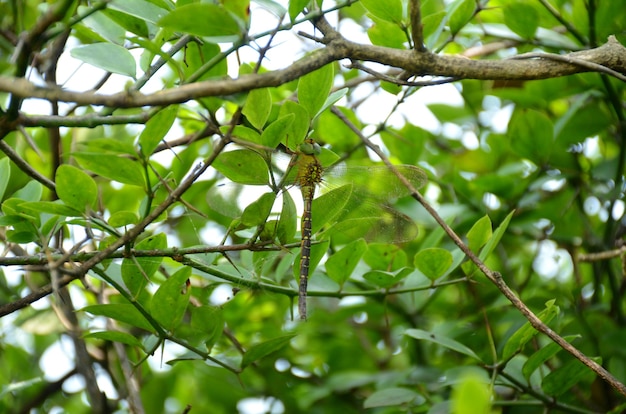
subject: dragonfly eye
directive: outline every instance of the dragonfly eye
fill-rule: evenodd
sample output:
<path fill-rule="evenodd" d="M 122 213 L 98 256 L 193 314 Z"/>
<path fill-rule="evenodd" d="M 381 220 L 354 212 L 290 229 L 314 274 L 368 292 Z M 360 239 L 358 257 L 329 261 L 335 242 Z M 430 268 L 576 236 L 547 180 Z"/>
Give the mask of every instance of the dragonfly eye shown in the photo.
<path fill-rule="evenodd" d="M 321 152 L 321 147 L 316 143 L 312 141 L 307 141 L 299 145 L 299 151 L 306 155 L 319 155 Z"/>

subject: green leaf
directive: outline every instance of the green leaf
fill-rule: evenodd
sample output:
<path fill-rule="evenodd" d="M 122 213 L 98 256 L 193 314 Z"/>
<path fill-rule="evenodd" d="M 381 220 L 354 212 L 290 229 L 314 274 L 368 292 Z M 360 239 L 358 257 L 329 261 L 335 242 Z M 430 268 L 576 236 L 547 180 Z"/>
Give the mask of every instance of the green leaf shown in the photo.
<path fill-rule="evenodd" d="M 277 233 L 278 240 L 283 244 L 289 243 L 294 238 L 297 228 L 297 210 L 294 201 L 289 192 L 284 192 L 283 194 L 281 214 L 278 222 Z"/>
<path fill-rule="evenodd" d="M 173 331 L 181 322 L 189 301 L 191 290 L 188 285 L 191 274 L 191 267 L 183 267 L 168 278 L 159 288 L 155 293 L 150 303 L 150 312 L 156 321 L 169 331 Z"/>
<path fill-rule="evenodd" d="M 356 266 L 367 249 L 367 243 L 362 239 L 358 239 L 347 245 L 335 253 L 326 261 L 325 266 L 328 276 L 341 286 L 349 279 Z"/>
<path fill-rule="evenodd" d="M 10 163 L 8 157 L 3 157 L 5 158 L 0 159 L 0 201 L 2 201 L 11 175 L 10 168 Z"/>
<path fill-rule="evenodd" d="M 285 140 L 292 124 L 295 118 L 295 114 L 288 114 L 284 116 L 279 118 L 266 127 L 261 136 L 261 144 L 269 148 L 276 148 L 280 142 Z"/>
<path fill-rule="evenodd" d="M 361 0 L 361 4 L 374 16 L 387 21 L 398 24 L 402 22 L 403 14 L 402 0 Z"/>
<path fill-rule="evenodd" d="M 525 378 L 529 381 L 532 374 L 549 359 L 562 350 L 561 346 L 551 341 L 549 344 L 543 347 L 534 353 L 527 359 L 522 368 L 522 372 Z M 574 339 L 582 337 L 579 335 L 564 336 L 565 340 L 571 343 Z"/>
<path fill-rule="evenodd" d="M 333 64 L 328 64 L 300 78 L 298 84 L 298 95 L 299 103 L 308 111 L 310 118 L 315 118 L 328 97 L 333 83 L 334 71 Z"/>
<path fill-rule="evenodd" d="M 84 338 L 94 338 L 114 342 L 118 342 L 126 344 L 131 346 L 135 346 L 143 349 L 143 346 L 140 340 L 136 337 L 128 333 L 119 331 L 101 331 L 97 332 L 94 332 L 84 335 Z"/>
<path fill-rule="evenodd" d="M 408 265 L 407 255 L 403 249 L 397 245 L 382 243 L 370 243 L 368 246 L 368 251 L 364 258 L 365 263 L 373 269 L 384 269 L 397 270 Z"/>
<path fill-rule="evenodd" d="M 452 408 L 451 413 L 456 414 L 491 414 L 491 394 L 489 384 L 485 383 L 477 374 L 466 374 L 455 387 L 452 393 Z"/>
<path fill-rule="evenodd" d="M 111 215 L 107 222 L 113 227 L 121 227 L 138 223 L 139 219 L 138 215 L 134 212 L 130 211 L 119 211 L 112 214 Z"/>
<path fill-rule="evenodd" d="M 414 391 L 406 388 L 389 388 L 377 391 L 368 396 L 364 402 L 364 408 L 370 408 L 390 406 L 400 406 L 400 405 L 412 403 L 411 406 L 424 404 L 425 400 L 421 395 Z"/>
<path fill-rule="evenodd" d="M 262 88 L 258 89 L 255 89 L 249 92 L 245 103 L 242 109 L 242 112 L 246 117 L 249 123 L 259 130 L 262 130 L 270 114 L 272 106 L 272 99 L 269 88 Z"/>
<path fill-rule="evenodd" d="M 98 193 L 96 182 L 88 174 L 77 168 L 67 164 L 63 164 L 57 169 L 55 178 L 56 184 L 56 192 L 59 198 L 67 205 L 83 213 L 94 204 Z"/>
<path fill-rule="evenodd" d="M 549 395 L 558 396 L 569 390 L 581 380 L 592 381 L 595 376 L 594 372 L 590 370 L 587 366 L 577 359 L 571 359 L 565 364 L 549 374 L 543 379 L 541 386 L 544 392 Z M 591 359 L 598 363 L 601 363 L 602 359 L 597 357 Z"/>
<path fill-rule="evenodd" d="M 137 297 L 160 266 L 162 261 L 162 257 L 157 256 L 155 257 L 132 257 L 123 259 L 121 271 L 123 280 L 130 293 L 134 296 Z M 165 233 L 158 233 L 147 238 L 138 243 L 135 247 L 138 250 L 152 250 L 163 249 L 167 247 L 167 238 Z"/>
<path fill-rule="evenodd" d="M 404 267 L 395 273 L 395 274 L 391 272 L 376 270 L 365 273 L 363 276 L 364 279 L 376 286 L 384 289 L 388 289 L 397 284 L 403 279 L 413 272 L 413 269 Z"/>
<path fill-rule="evenodd" d="M 406 34 L 397 24 L 382 20 L 377 20 L 367 31 L 368 36 L 372 44 L 392 48 L 403 49 L 407 40 Z"/>
<path fill-rule="evenodd" d="M 346 184 L 330 191 L 314 199 L 312 205 L 312 233 L 315 234 L 325 225 L 335 218 L 342 211 L 349 199 L 352 192 L 352 187 L 350 184 Z"/>
<path fill-rule="evenodd" d="M 453 263 L 453 258 L 451 253 L 445 249 L 437 248 L 427 248 L 417 253 L 414 259 L 415 266 L 427 277 L 433 281 L 444 275 Z"/>
<path fill-rule="evenodd" d="M 469 22 L 473 15 L 476 5 L 475 0 L 456 0 L 448 6 L 449 24 L 450 30 L 453 35 L 455 35 Z"/>
<path fill-rule="evenodd" d="M 135 79 L 136 73 L 136 63 L 134 58 L 130 52 L 124 47 L 110 43 L 95 43 L 85 46 L 75 47 L 70 51 L 70 55 L 75 58 L 89 64 L 109 72 L 129 76 Z"/>
<path fill-rule="evenodd" d="M 210 306 L 191 307 L 191 327 L 196 331 L 204 333 L 204 342 L 208 350 L 210 350 L 223 333 L 225 319 L 221 308 Z"/>
<path fill-rule="evenodd" d="M 33 180 L 28 182 L 25 186 L 16 191 L 12 196 L 12 198 L 17 199 L 24 201 L 40 201 L 43 193 L 43 186 L 38 182 Z"/>
<path fill-rule="evenodd" d="M 481 362 L 481 360 L 476 353 L 466 346 L 452 339 L 439 334 L 437 334 L 419 329 L 409 329 L 405 331 L 405 335 L 412 337 L 419 340 L 423 340 L 431 342 L 447 348 L 459 353 L 469 356 Z"/>
<path fill-rule="evenodd" d="M 117 181 L 121 183 L 143 187 L 145 186 L 144 171 L 139 163 L 128 158 L 110 154 L 80 152 L 82 153 L 74 153 L 73 156 L 80 166 L 110 180 Z"/>
<path fill-rule="evenodd" d="M 485 246 L 480 253 L 479 257 L 483 262 L 488 257 L 498 244 L 505 233 L 512 218 L 515 212 L 513 209 L 506 217 L 494 232 Z"/>
<path fill-rule="evenodd" d="M 290 20 L 293 22 L 297 16 L 301 13 L 308 4 L 310 0 L 290 0 L 289 2 L 288 13 L 289 11 Z"/>
<path fill-rule="evenodd" d="M 529 342 L 538 332 L 532 326 L 529 321 L 527 322 L 517 330 L 507 341 L 504 347 L 502 357 L 503 360 L 507 360 L 513 356 L 517 352 L 523 348 L 525 344 Z M 548 324 L 559 312 L 560 308 L 554 304 L 555 300 L 546 301 L 546 308 L 540 312 L 537 316 L 544 324 Z"/>
<path fill-rule="evenodd" d="M 244 210 L 241 216 L 241 223 L 247 227 L 252 227 L 259 226 L 266 222 L 276 198 L 276 194 L 272 192 L 261 194 L 261 197 L 247 206 Z"/>
<path fill-rule="evenodd" d="M 97 316 L 104 316 L 145 330 L 150 332 L 154 332 L 154 328 L 150 324 L 146 318 L 138 311 L 136 307 L 130 304 L 101 304 L 99 305 L 93 305 L 82 308 L 81 310 Z"/>
<path fill-rule="evenodd" d="M 269 170 L 266 161 L 256 152 L 249 150 L 233 150 L 235 151 L 222 152 L 213 163 L 213 167 L 225 176 L 234 182 L 252 185 L 265 185 L 269 183 Z"/>
<path fill-rule="evenodd" d="M 176 118 L 178 111 L 178 105 L 172 105 L 161 110 L 148 121 L 139 137 L 139 143 L 142 153 L 145 157 L 149 157 L 153 152 L 160 142 L 164 138 L 171 128 Z"/>
<path fill-rule="evenodd" d="M 310 125 L 310 119 L 308 111 L 301 105 L 292 101 L 287 101 L 280 107 L 279 116 L 281 118 L 287 115 L 294 114 L 293 122 L 286 127 L 284 133 L 284 139 L 283 144 L 287 147 L 295 151 L 304 140 L 308 133 Z"/>
<path fill-rule="evenodd" d="M 243 356 L 241 364 L 242 369 L 257 361 L 262 358 L 267 356 L 277 351 L 287 345 L 291 339 L 297 335 L 295 333 L 286 335 L 271 339 L 262 343 L 251 346 Z"/>
<path fill-rule="evenodd" d="M 149 1 L 141 0 L 115 0 L 106 6 L 107 8 L 119 11 L 134 17 L 147 21 L 151 23 L 155 23 L 168 13 L 166 9 L 157 6 Z"/>
<path fill-rule="evenodd" d="M 485 245 L 492 235 L 492 224 L 490 218 L 486 214 L 474 224 L 467 234 L 468 244 L 469 247 L 473 252 L 477 253 L 482 246 Z"/>
<path fill-rule="evenodd" d="M 533 110 L 521 109 L 514 112 L 509 123 L 508 135 L 513 149 L 517 155 L 528 159 L 537 165 L 542 166 L 548 159 L 551 153 L 554 139 L 553 126 L 552 122 L 544 113 Z"/>
<path fill-rule="evenodd" d="M 533 39 L 539 25 L 539 14 L 535 7 L 528 2 L 515 1 L 513 2 L 507 2 L 502 5 L 503 9 L 504 23 L 514 32 L 524 39 Z"/>
<path fill-rule="evenodd" d="M 21 203 L 20 207 L 26 210 L 39 213 L 45 213 L 62 216 L 69 217 L 77 217 L 82 216 L 83 212 L 68 206 L 64 204 L 61 201 L 57 200 L 53 202 L 49 201 L 41 201 Z"/>
<path fill-rule="evenodd" d="M 231 135 L 236 138 L 240 140 L 247 141 L 256 144 L 261 144 L 261 136 L 258 132 L 251 128 L 240 125 L 236 125 L 232 130 Z M 221 133 L 227 134 L 231 130 L 231 126 L 227 125 L 220 127 Z"/>
<path fill-rule="evenodd" d="M 157 22 L 161 27 L 165 27 L 175 31 L 201 36 L 233 38 L 234 36 L 239 37 L 241 30 L 236 20 L 227 10 L 220 6 L 214 4 L 200 3 L 194 3 L 181 6 L 172 11 Z"/>

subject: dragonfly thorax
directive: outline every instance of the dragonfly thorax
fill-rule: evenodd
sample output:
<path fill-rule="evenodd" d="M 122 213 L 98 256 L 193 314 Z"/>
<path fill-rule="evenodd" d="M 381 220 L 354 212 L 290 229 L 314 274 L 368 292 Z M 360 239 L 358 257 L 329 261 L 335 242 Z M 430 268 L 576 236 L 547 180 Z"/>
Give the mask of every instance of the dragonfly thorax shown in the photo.
<path fill-rule="evenodd" d="M 321 164 L 316 157 L 312 156 L 302 156 L 300 162 L 301 164 L 298 169 L 298 178 L 297 183 L 301 188 L 306 187 L 313 187 L 322 182 L 322 175 L 324 170 Z"/>

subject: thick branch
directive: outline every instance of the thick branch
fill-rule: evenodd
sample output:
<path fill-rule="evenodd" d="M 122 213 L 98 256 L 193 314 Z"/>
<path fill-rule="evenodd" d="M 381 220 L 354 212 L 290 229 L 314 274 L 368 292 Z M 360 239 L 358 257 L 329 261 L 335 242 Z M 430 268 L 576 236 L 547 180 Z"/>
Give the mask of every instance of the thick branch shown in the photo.
<path fill-rule="evenodd" d="M 421 53 L 414 50 L 402 50 L 351 42 L 338 35 L 327 37 L 326 47 L 295 62 L 287 68 L 261 74 L 244 75 L 236 79 L 213 80 L 184 85 L 147 95 L 138 92 L 126 91 L 111 95 L 104 95 L 91 92 L 81 92 L 69 91 L 56 87 L 38 86 L 26 79 L 0 76 L 0 91 L 7 92 L 21 98 L 33 98 L 71 102 L 81 105 L 99 105 L 122 108 L 167 105 L 212 96 L 225 96 L 260 88 L 278 86 L 296 79 L 329 63 L 346 58 L 380 63 L 384 65 L 400 68 L 415 75 L 427 75 L 467 79 L 496 80 L 530 80 L 551 78 L 591 71 L 588 67 L 561 61 L 539 59 L 535 60 L 471 60 L 464 57 Z M 622 74 L 626 74 L 626 48 L 619 43 L 615 37 L 611 36 L 606 44 L 598 48 L 576 52 L 567 55 L 575 60 L 585 61 L 604 66 Z"/>

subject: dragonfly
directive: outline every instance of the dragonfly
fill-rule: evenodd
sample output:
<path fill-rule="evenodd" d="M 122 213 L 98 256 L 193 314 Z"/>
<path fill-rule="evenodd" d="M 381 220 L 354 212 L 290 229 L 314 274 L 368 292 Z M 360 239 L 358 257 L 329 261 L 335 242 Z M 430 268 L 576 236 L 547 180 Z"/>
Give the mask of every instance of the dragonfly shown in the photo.
<path fill-rule="evenodd" d="M 291 165 L 295 171 L 295 183 L 301 190 L 303 202 L 303 212 L 301 218 L 301 256 L 299 274 L 298 301 L 298 312 L 301 320 L 307 320 L 307 297 L 312 237 L 312 222 L 314 218 L 314 200 L 316 189 L 325 179 L 326 170 L 318 158 L 321 152 L 320 145 L 309 139 L 302 143 L 292 159 Z M 366 230 L 359 235 L 369 241 L 404 242 L 412 240 L 417 234 L 417 226 L 410 218 L 396 210 L 383 206 L 378 206 L 358 201 L 344 207 L 350 218 L 350 210 L 354 210 L 352 216 L 358 216 L 369 208 L 371 217 L 365 217 L 365 226 L 360 226 Z M 366 186 L 378 186 L 377 193 L 380 201 L 391 198 L 409 195 L 409 190 L 388 166 L 372 166 L 370 167 L 349 167 L 349 174 L 343 173 L 343 169 L 332 168 L 334 175 L 345 175 L 344 179 L 349 187 L 357 186 L 355 181 L 361 181 Z M 427 180 L 424 172 L 417 167 L 409 165 L 394 166 L 415 189 L 421 188 Z M 351 225 L 356 223 L 360 220 L 347 218 L 335 231 L 345 236 L 352 231 Z"/>
<path fill-rule="evenodd" d="M 392 199 L 408 196 L 410 191 L 388 166 L 346 166 L 341 163 L 337 164 L 339 157 L 330 150 L 322 148 L 309 138 L 294 149 L 286 148 L 292 156 L 286 168 L 280 168 L 280 155 L 269 149 L 246 148 L 220 154 L 213 166 L 226 177 L 237 184 L 269 186 L 273 192 L 263 194 L 248 216 L 248 208 L 240 213 L 237 203 L 238 194 L 242 194 L 241 188 L 235 194 L 235 199 L 224 190 L 228 187 L 214 186 L 207 194 L 207 201 L 215 211 L 234 219 L 229 230 L 257 226 L 258 231 L 252 238 L 260 237 L 267 240 L 277 236 L 280 223 L 275 220 L 268 221 L 276 194 L 294 186 L 299 187 L 303 201 L 303 211 L 301 218 L 300 263 L 297 276 L 298 282 L 298 312 L 302 321 L 307 318 L 307 291 L 311 262 L 311 248 L 313 234 L 331 238 L 337 246 L 362 238 L 369 242 L 394 243 L 406 242 L 414 239 L 418 232 L 417 226 L 408 216 L 386 206 Z M 417 167 L 409 165 L 399 165 L 394 167 L 416 189 L 421 188 L 427 180 L 424 172 Z M 316 187 L 330 190 L 316 197 Z M 279 239 L 286 242 L 291 236 L 283 232 Z"/>

